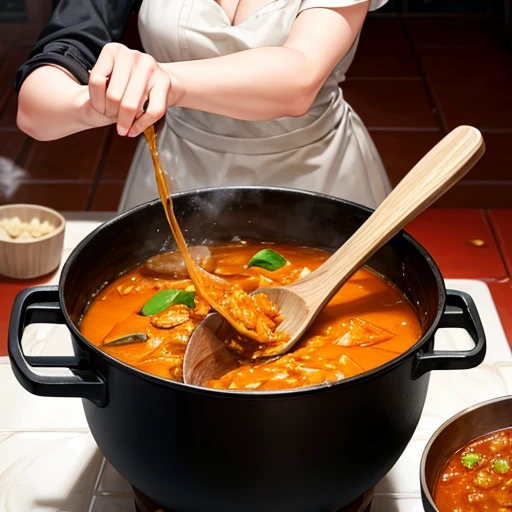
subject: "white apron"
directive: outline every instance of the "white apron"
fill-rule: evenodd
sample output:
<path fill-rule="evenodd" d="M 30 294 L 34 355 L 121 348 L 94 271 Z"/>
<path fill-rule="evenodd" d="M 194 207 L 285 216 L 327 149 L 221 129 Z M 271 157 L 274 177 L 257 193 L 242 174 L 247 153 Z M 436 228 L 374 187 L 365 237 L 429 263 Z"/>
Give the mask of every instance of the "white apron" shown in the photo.
<path fill-rule="evenodd" d="M 173 192 L 215 186 L 244 185 L 278 186 L 321 192 L 350 200 L 374 208 L 383 200 L 390 190 L 390 184 L 377 151 L 361 120 L 345 101 L 339 86 L 354 56 L 358 41 L 339 64 L 323 86 L 308 113 L 300 117 L 285 117 L 267 121 L 244 121 L 184 108 L 169 108 L 164 126 L 158 137 L 159 152 L 164 169 L 173 178 Z M 257 47 L 282 45 L 290 32 L 295 19 L 302 10 L 315 7 L 342 7 L 362 0 L 276 0 L 255 12 L 238 25 L 232 27 L 225 12 L 214 0 L 144 0 L 139 16 L 139 31 L 145 50 L 159 62 L 167 62 L 211 58 Z M 158 197 L 152 164 L 145 139 L 141 137 L 118 208 L 121 212 Z M 388 0 L 373 0 L 370 9 L 376 9 Z"/>

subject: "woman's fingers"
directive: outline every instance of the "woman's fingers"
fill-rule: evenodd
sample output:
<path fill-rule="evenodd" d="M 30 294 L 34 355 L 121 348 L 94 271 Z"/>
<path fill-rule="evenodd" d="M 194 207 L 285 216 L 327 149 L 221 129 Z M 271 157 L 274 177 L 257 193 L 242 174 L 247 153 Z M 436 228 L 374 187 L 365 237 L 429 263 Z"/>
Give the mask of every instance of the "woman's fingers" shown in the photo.
<path fill-rule="evenodd" d="M 123 45 L 116 43 L 109 43 L 103 48 L 97 63 L 91 73 L 89 83 L 89 92 L 92 106 L 98 113 L 116 119 L 118 135 L 126 135 L 135 136 L 162 117 L 166 111 L 171 83 L 170 77 L 151 56 L 129 49 Z M 143 104 L 149 97 L 149 103 L 147 111 L 143 113 Z"/>
<path fill-rule="evenodd" d="M 149 92 L 147 109 L 133 124 L 127 134 L 130 137 L 135 137 L 142 133 L 147 128 L 160 119 L 166 112 L 167 108 L 168 96 L 170 85 L 170 78 L 164 73 L 163 75 L 159 75 L 157 80 L 155 80 L 153 88 Z"/>
<path fill-rule="evenodd" d="M 133 69 L 136 65 L 133 54 L 130 50 L 126 49 L 126 51 L 120 50 L 116 56 L 112 73 L 107 86 L 106 95 L 106 115 L 117 118 L 120 112 L 121 104 L 130 81 L 143 79 L 146 77 L 140 77 L 132 76 Z"/>
<path fill-rule="evenodd" d="M 114 44 L 107 44 L 103 48 L 97 61 L 90 74 L 88 88 L 89 86 L 89 94 L 91 99 L 91 103 L 95 110 L 101 114 L 105 114 L 106 108 L 106 96 L 107 86 L 114 67 L 117 52 L 120 45 Z"/>
<path fill-rule="evenodd" d="M 142 54 L 135 66 L 132 69 L 131 78 L 127 86 L 123 97 L 121 101 L 117 117 L 117 124 L 118 134 L 123 136 L 127 134 L 130 128 L 134 122 L 137 116 L 141 114 L 144 103 L 148 96 L 148 84 L 153 72 L 153 58 Z"/>

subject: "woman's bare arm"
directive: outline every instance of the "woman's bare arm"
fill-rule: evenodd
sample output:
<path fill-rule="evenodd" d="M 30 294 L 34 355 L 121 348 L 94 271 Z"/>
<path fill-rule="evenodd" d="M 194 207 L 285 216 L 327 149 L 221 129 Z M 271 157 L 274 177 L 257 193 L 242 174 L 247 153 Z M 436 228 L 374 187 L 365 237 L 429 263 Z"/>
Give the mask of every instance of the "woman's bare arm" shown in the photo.
<path fill-rule="evenodd" d="M 27 77 L 22 86 L 19 95 L 17 118 L 18 127 L 28 135 L 38 140 L 52 140 L 95 127 L 105 126 L 114 123 L 115 119 L 98 113 L 92 106 L 87 86 L 80 85 L 68 72 L 52 65 L 38 67 Z"/>
<path fill-rule="evenodd" d="M 319 90 L 335 66 L 350 49 L 361 28 L 368 9 L 368 2 L 362 2 L 352 6 L 335 9 L 315 8 L 303 11 L 297 18 L 291 33 L 283 47 L 269 47 L 259 48 L 211 59 L 162 64 L 163 68 L 168 71 L 174 84 L 170 94 L 169 104 L 196 109 L 247 120 L 263 120 L 285 116 L 298 116 L 307 112 Z"/>
<path fill-rule="evenodd" d="M 16 77 L 16 91 L 19 95 L 18 112 L 18 123 L 21 129 L 38 139 L 45 140 L 57 138 L 94 126 L 102 126 L 114 121 L 97 115 L 88 100 L 87 84 L 90 72 L 105 45 L 121 38 L 134 4 L 134 0 L 62 0 L 56 3 L 49 21 L 41 32 L 28 60 L 19 68 Z"/>

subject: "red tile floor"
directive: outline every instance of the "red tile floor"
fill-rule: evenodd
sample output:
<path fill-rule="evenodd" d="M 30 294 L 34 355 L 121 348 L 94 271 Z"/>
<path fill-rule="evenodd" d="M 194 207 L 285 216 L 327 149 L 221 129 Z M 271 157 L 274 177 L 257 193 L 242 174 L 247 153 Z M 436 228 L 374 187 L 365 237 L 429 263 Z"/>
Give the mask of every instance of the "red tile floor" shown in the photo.
<path fill-rule="evenodd" d="M 472 124 L 482 130 L 488 151 L 475 168 L 430 210 L 410 224 L 409 230 L 431 253 L 440 266 L 445 277 L 484 279 L 489 285 L 512 344 L 512 117 L 512 94 L 512 56 L 489 29 L 485 18 L 469 16 L 405 17 L 374 16 L 366 21 L 356 56 L 343 87 L 344 95 L 366 124 L 379 150 L 394 185 L 446 133 L 458 124 Z M 114 211 L 117 206 L 137 141 L 120 137 L 110 128 L 85 132 L 54 142 L 36 142 L 18 131 L 15 124 L 16 102 L 13 85 L 15 71 L 28 53 L 38 31 L 36 26 L 0 25 L 0 203 L 34 202 L 65 211 L 76 210 Z M 17 283 L 0 278 L 0 356 L 4 350 L 8 317 L 14 296 L 23 287 L 34 283 Z M 471 240 L 481 240 L 484 244 L 472 245 Z"/>

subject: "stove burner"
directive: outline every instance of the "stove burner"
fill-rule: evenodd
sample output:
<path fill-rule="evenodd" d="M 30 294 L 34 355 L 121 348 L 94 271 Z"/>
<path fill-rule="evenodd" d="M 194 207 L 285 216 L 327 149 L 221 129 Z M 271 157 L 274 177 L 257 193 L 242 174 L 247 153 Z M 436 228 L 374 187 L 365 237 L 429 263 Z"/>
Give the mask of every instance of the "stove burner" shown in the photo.
<path fill-rule="evenodd" d="M 132 487 L 134 494 L 134 499 L 136 510 L 138 512 L 171 512 L 160 507 L 152 500 L 143 494 L 134 487 Z M 362 496 L 349 505 L 335 512 L 370 512 L 373 494 L 373 490 L 370 490 Z"/>

